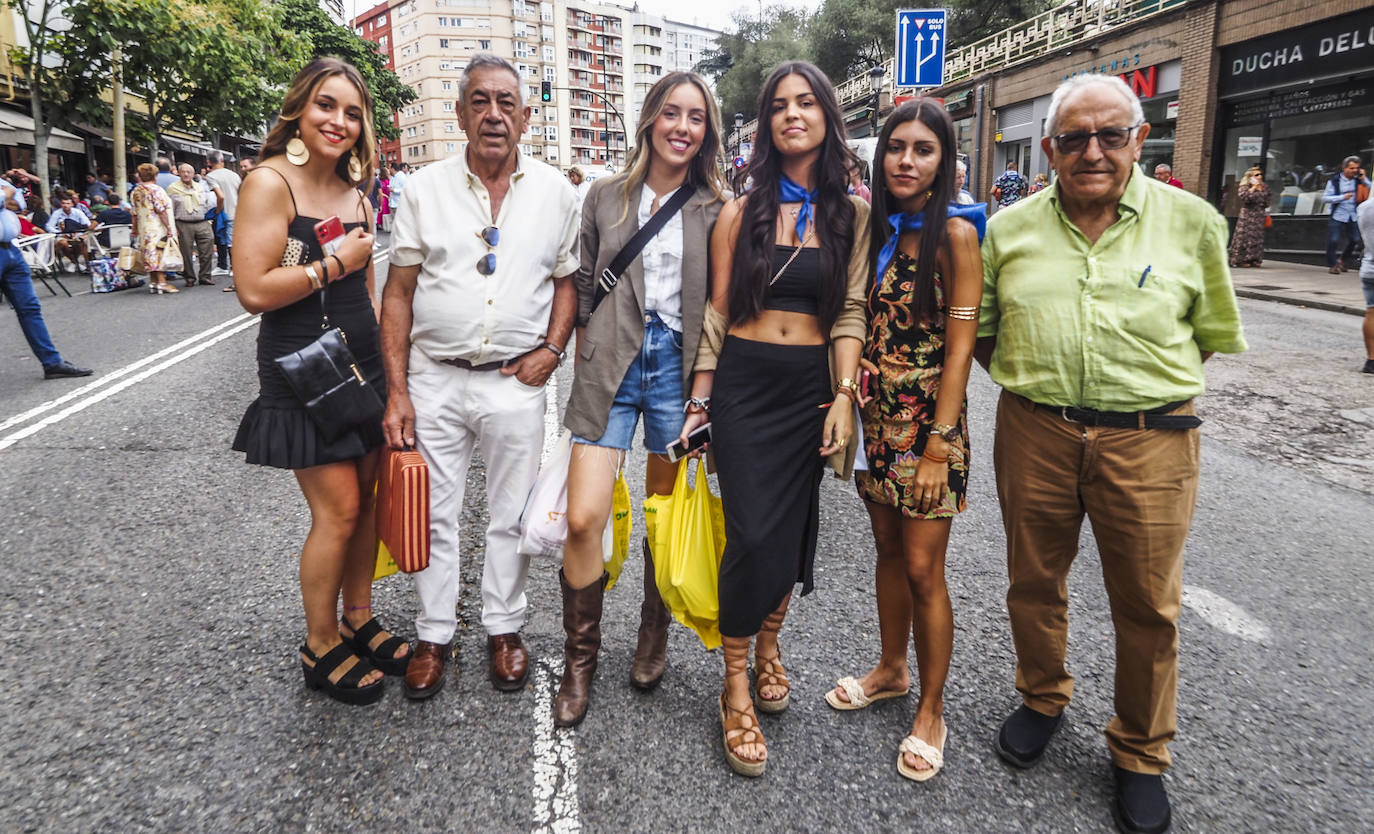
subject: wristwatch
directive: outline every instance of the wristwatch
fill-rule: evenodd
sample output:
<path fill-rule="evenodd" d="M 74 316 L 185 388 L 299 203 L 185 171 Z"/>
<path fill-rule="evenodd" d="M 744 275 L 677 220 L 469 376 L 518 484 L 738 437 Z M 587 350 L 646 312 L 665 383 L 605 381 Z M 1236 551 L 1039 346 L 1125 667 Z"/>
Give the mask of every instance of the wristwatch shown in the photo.
<path fill-rule="evenodd" d="M 953 443 L 958 440 L 959 434 L 957 426 L 935 422 L 931 424 L 930 433 L 940 437 L 949 443 Z"/>
<path fill-rule="evenodd" d="M 709 412 L 711 399 L 709 396 L 704 398 L 691 397 L 684 403 L 683 412 L 688 413 Z"/>
<path fill-rule="evenodd" d="M 564 360 L 566 354 L 564 350 L 546 341 L 540 347 L 548 350 L 552 352 L 557 356 L 560 363 Z"/>

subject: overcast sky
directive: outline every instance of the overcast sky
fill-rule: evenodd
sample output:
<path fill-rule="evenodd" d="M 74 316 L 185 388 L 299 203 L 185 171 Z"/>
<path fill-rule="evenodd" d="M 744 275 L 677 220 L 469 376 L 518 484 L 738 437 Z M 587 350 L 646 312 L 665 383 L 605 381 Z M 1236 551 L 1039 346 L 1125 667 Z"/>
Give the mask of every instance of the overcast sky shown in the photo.
<path fill-rule="evenodd" d="M 759 13 L 760 3 L 754 0 L 691 0 L 687 3 L 682 0 L 638 0 L 640 8 L 650 13 L 680 21 L 717 29 L 732 28 L 732 13 L 742 8 L 755 16 Z M 350 19 L 359 12 L 377 5 L 380 0 L 344 0 L 345 9 L 349 12 Z M 764 0 L 763 6 L 771 6 L 777 4 L 815 10 L 821 5 L 821 0 L 788 0 L 779 4 L 772 0 Z M 617 5 L 632 6 L 636 0 L 618 0 Z"/>

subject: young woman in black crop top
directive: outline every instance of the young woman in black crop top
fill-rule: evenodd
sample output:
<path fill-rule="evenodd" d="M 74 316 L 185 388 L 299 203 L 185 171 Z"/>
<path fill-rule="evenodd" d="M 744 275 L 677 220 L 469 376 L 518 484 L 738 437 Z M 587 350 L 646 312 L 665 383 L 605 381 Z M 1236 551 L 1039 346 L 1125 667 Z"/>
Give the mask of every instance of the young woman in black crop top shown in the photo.
<path fill-rule="evenodd" d="M 844 142 L 843 119 L 828 79 L 810 63 L 792 62 L 778 67 L 767 81 L 759 101 L 760 130 L 748 172 L 755 186 L 723 207 L 711 239 L 712 289 L 683 435 L 710 419 L 726 527 L 726 544 L 719 576 L 720 627 L 725 654 L 725 687 L 719 703 L 727 761 L 736 772 L 755 777 L 764 771 L 768 751 L 753 709 L 777 714 L 788 706 L 790 689 L 777 637 L 795 584 L 801 582 L 803 595 L 811 591 L 819 515 L 819 484 L 826 457 L 837 456 L 842 469 L 853 444 L 855 377 L 864 334 L 863 299 L 866 204 L 847 195 L 847 171 L 853 155 Z M 752 700 L 746 668 L 752 638 L 758 700 Z"/>
<path fill-rule="evenodd" d="M 262 314 L 258 344 L 259 396 L 246 411 L 233 445 L 250 463 L 292 469 L 311 511 L 311 527 L 300 555 L 300 581 L 308 634 L 299 652 L 306 684 L 346 703 L 374 703 L 383 693 L 383 673 L 404 674 L 410 646 L 384 630 L 370 615 L 376 545 L 372 494 L 383 437 L 380 423 L 363 425 L 332 440 L 324 439 L 272 359 L 311 344 L 320 335 L 323 299 L 318 289 L 327 282 L 328 317 L 347 334 L 348 345 L 366 378 L 385 402 L 385 378 L 378 345 L 378 321 L 374 303 L 370 214 L 358 188 L 374 167 L 375 141 L 371 125 L 372 103 L 368 88 L 354 67 L 334 58 L 321 58 L 302 68 L 284 97 L 280 119 L 264 141 L 261 162 L 241 186 L 234 271 L 238 299 L 246 311 Z M 348 230 L 334 255 L 324 253 L 313 231 L 315 222 L 337 215 Z M 343 617 L 337 609 L 342 595 Z"/>

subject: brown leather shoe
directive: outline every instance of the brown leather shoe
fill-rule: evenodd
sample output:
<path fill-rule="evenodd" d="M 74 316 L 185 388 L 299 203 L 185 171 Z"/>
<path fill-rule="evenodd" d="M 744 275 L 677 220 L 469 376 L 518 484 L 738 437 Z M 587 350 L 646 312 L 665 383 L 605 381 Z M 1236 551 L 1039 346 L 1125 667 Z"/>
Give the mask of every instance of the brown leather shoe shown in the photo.
<path fill-rule="evenodd" d="M 636 688 L 647 691 L 658 685 L 666 668 L 666 654 L 670 616 L 656 585 L 654 564 L 647 537 L 643 542 L 644 566 L 644 598 L 641 608 L 641 621 L 638 634 L 638 641 L 631 672 L 631 682 Z"/>
<path fill-rule="evenodd" d="M 417 641 L 406 669 L 403 689 L 406 697 L 413 700 L 423 700 L 431 697 L 443 688 L 445 680 L 444 670 L 449 651 L 449 646 L 425 641 Z"/>
<path fill-rule="evenodd" d="M 563 604 L 563 621 L 565 633 L 564 669 L 559 689 L 554 702 L 554 724 L 560 727 L 572 727 L 581 723 L 586 714 L 601 641 L 601 619 L 605 587 L 609 579 L 608 574 L 603 573 L 600 579 L 581 589 L 571 588 L 561 570 L 559 574 Z"/>
<path fill-rule="evenodd" d="M 518 633 L 488 636 L 489 677 L 494 687 L 500 691 L 517 691 L 523 688 L 527 679 L 529 655 Z"/>

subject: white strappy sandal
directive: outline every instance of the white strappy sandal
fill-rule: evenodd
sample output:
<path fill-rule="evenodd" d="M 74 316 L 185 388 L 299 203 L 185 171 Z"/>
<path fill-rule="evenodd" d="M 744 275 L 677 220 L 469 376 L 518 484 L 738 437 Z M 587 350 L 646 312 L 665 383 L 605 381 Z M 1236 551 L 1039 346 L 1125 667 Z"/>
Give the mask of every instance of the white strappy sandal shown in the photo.
<path fill-rule="evenodd" d="M 906 737 L 900 744 L 897 759 L 897 769 L 900 775 L 913 781 L 922 782 L 932 779 L 943 767 L 943 751 L 948 735 L 948 728 L 946 724 L 942 729 L 938 746 L 933 746 L 913 734 Z M 926 769 L 914 769 L 905 764 L 904 756 L 908 752 L 923 759 L 931 766 Z"/>
<path fill-rule="evenodd" d="M 834 689 L 827 691 L 825 698 L 827 703 L 833 708 L 840 711 L 850 711 L 862 709 L 877 701 L 905 697 L 909 692 L 909 688 L 901 690 L 884 690 L 876 692 L 871 695 L 866 695 L 862 685 L 858 679 L 846 676 L 838 680 L 837 685 L 848 697 L 848 701 L 840 699 Z"/>

